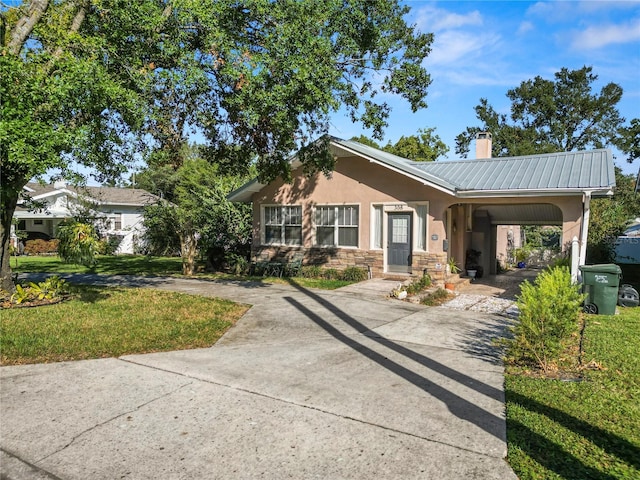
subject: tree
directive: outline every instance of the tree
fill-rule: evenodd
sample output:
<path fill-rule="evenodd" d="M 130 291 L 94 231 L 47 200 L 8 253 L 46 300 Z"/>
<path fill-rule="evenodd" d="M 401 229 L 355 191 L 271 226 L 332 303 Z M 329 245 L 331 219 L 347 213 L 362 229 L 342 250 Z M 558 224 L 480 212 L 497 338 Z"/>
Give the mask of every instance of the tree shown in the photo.
<path fill-rule="evenodd" d="M 435 128 L 427 128 L 418 130 L 417 134 L 407 137 L 403 136 L 393 145 L 388 144 L 384 148 L 385 151 L 415 161 L 435 161 L 438 157 L 446 155 L 449 150 L 446 145 L 435 132 Z"/>
<path fill-rule="evenodd" d="M 635 159 L 640 158 L 640 119 L 635 118 L 630 121 L 629 127 L 621 126 L 618 131 L 618 136 L 614 141 L 614 143 L 620 150 L 628 155 L 627 160 L 631 164 Z"/>
<path fill-rule="evenodd" d="M 130 56 L 115 59 L 101 36 L 85 26 L 87 17 L 113 14 L 87 1 L 52 2 L 45 0 L 34 0 L 15 7 L 4 8 L 0 13 L 0 129 L 1 200 L 0 221 L 0 288 L 11 291 L 14 287 L 10 272 L 9 257 L 10 225 L 19 197 L 28 181 L 55 169 L 68 178 L 74 177 L 75 165 L 84 165 L 95 169 L 100 178 L 113 177 L 125 170 L 127 161 L 133 158 L 136 144 L 128 140 L 141 119 L 137 95 L 125 85 L 136 72 L 130 63 L 124 69 L 122 61 L 133 60 Z M 115 32 L 123 42 L 130 33 L 121 28 Z M 131 10 L 142 8 L 142 1 Z"/>
<path fill-rule="evenodd" d="M 65 220 L 59 224 L 57 234 L 59 240 L 58 253 L 64 262 L 79 264 L 89 267 L 94 266 L 96 262 L 95 258 L 99 251 L 100 247 L 100 242 L 95 227 L 91 224 L 79 222 L 75 220 Z"/>
<path fill-rule="evenodd" d="M 512 102 L 510 115 L 500 114 L 483 98 L 475 108 L 478 119 L 482 122 L 482 127 L 469 127 L 456 137 L 456 153 L 466 157 L 471 142 L 478 131 L 491 131 L 493 139 L 493 155 L 499 157 L 603 147 L 614 142 L 623 121 L 616 107 L 622 96 L 622 88 L 614 83 L 606 84 L 598 94 L 592 93 L 592 85 L 598 78 L 592 71 L 592 67 L 585 67 L 573 71 L 563 68 L 555 74 L 555 81 L 546 80 L 538 76 L 531 80 L 522 82 L 520 86 L 507 92 L 507 96 Z"/>
<path fill-rule="evenodd" d="M 183 274 L 188 275 L 195 273 L 196 260 L 200 256 L 224 255 L 230 251 L 241 251 L 249 245 L 252 227 L 250 206 L 243 204 L 234 204 L 226 200 L 226 195 L 246 181 L 246 177 L 232 177 L 221 175 L 217 167 L 202 159 L 194 158 L 186 160 L 176 171 L 171 166 L 149 169 L 138 175 L 138 186 L 147 190 L 161 197 L 161 201 L 145 208 L 145 236 L 150 248 L 157 249 L 168 249 L 175 248 L 175 238 L 183 260 Z"/>
<path fill-rule="evenodd" d="M 446 145 L 435 132 L 435 128 L 425 128 L 418 130 L 416 135 L 407 136 L 403 136 L 394 144 L 388 143 L 384 147 L 380 147 L 378 143 L 364 135 L 350 138 L 351 140 L 394 154 L 413 161 L 435 161 L 441 156 L 446 155 L 449 150 Z"/>
<path fill-rule="evenodd" d="M 188 132 L 198 132 L 206 141 L 208 159 L 232 170 L 243 171 L 256 161 L 262 178 L 290 177 L 289 154 L 327 130 L 330 114 L 344 107 L 354 122 L 360 122 L 380 139 L 391 108 L 375 96 L 381 92 L 403 96 L 414 111 L 427 106 L 424 99 L 430 79 L 422 64 L 430 50 L 433 35 L 419 33 L 402 18 L 410 8 L 388 0 L 344 0 L 280 2 L 265 0 L 193 0 L 120 2 L 116 0 L 32 0 L 26 4 L 2 12 L 3 32 L 0 66 L 2 105 L 1 157 L 3 166 L 2 197 L 2 287 L 12 288 L 8 258 L 10 220 L 23 187 L 29 179 L 55 167 L 68 174 L 78 162 L 97 169 L 105 178 L 120 173 L 133 152 L 130 146 L 144 148 L 149 133 L 155 141 L 150 164 L 180 166 Z M 332 170 L 334 159 L 326 149 L 308 149 L 302 157 L 307 172 Z"/>

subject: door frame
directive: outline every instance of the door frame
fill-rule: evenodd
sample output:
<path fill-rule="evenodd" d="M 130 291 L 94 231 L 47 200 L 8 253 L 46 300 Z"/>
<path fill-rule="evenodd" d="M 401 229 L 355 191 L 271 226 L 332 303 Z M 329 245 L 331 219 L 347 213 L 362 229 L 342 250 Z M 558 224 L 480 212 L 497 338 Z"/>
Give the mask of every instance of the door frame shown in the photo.
<path fill-rule="evenodd" d="M 414 230 L 414 212 L 410 209 L 391 211 L 386 212 L 386 229 L 387 233 L 386 237 L 385 254 L 386 259 L 385 264 L 385 270 L 390 273 L 412 273 Z M 390 254 L 392 231 L 391 224 L 394 216 L 403 216 L 409 218 L 408 233 L 408 243 L 409 247 L 408 262 L 406 266 L 406 270 L 398 269 L 391 269 Z"/>

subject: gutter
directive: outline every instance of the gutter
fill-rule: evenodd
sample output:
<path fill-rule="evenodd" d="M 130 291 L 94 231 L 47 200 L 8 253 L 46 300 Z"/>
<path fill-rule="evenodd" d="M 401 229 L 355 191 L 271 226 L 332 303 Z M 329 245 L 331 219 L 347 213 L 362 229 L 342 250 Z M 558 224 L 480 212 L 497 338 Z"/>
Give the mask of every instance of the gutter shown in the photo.
<path fill-rule="evenodd" d="M 456 192 L 456 197 L 462 198 L 513 197 L 534 197 L 543 195 L 548 196 L 575 196 L 580 194 L 592 197 L 606 197 L 614 195 L 611 189 L 604 191 L 600 189 L 591 189 L 587 190 L 581 189 L 552 189 L 534 190 L 530 190 L 462 190 Z"/>

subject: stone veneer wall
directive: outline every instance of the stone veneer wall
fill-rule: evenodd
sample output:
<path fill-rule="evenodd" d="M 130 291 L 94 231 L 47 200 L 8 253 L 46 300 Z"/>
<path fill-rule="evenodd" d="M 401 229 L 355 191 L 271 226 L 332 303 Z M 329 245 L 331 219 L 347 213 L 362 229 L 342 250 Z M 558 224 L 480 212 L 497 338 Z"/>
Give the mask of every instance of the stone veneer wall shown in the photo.
<path fill-rule="evenodd" d="M 270 259 L 276 261 L 289 261 L 295 256 L 301 253 L 304 255 L 303 265 L 321 265 L 327 268 L 333 268 L 341 270 L 351 266 L 355 266 L 369 269 L 373 278 L 382 277 L 389 274 L 384 272 L 384 259 L 382 250 L 341 249 L 337 248 L 314 248 L 267 246 L 260 246 L 252 250 L 252 257 Z M 412 260 L 412 275 L 421 275 L 425 270 L 431 277 L 433 281 L 443 281 L 447 257 L 446 253 L 435 254 L 434 253 L 414 253 Z"/>

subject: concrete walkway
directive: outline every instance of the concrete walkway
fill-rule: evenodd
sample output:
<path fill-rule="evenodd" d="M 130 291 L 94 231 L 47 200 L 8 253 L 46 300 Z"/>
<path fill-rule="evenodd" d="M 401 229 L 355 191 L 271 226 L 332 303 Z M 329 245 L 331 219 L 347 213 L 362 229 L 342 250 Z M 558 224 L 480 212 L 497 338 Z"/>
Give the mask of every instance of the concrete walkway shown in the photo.
<path fill-rule="evenodd" d="M 253 305 L 249 312 L 212 348 L 53 364 L 1 367 L 0 372 L 0 438 L 2 479 L 251 479 L 255 478 L 390 479 L 406 478 L 481 479 L 516 479 L 503 458 L 506 452 L 502 366 L 490 341 L 503 333 L 508 318 L 475 312 L 423 307 L 386 298 L 388 282 L 374 280 L 332 292 L 308 289 L 292 285 L 133 277 L 69 277 L 73 280 L 151 287 L 229 299 Z"/>

